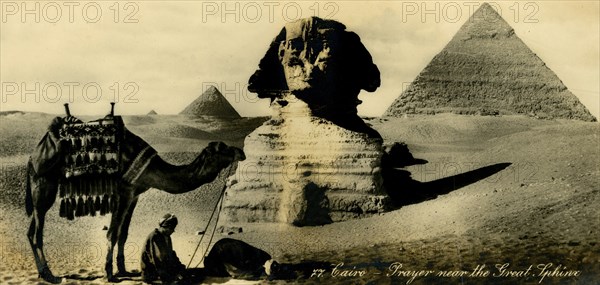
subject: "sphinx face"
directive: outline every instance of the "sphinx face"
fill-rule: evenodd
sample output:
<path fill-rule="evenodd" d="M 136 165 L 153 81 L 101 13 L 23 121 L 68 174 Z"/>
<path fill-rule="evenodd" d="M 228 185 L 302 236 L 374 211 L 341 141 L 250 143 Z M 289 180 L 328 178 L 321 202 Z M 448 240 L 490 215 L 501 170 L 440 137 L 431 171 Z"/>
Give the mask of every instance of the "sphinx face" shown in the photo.
<path fill-rule="evenodd" d="M 291 93 L 302 96 L 321 96 L 317 94 L 326 94 L 332 91 L 331 88 L 335 86 L 336 71 L 335 54 L 338 47 L 335 32 L 330 29 L 317 29 L 316 34 L 311 37 L 305 37 L 292 33 L 288 33 L 286 40 L 280 43 L 279 50 L 279 56 L 283 69 L 288 88 Z"/>
<path fill-rule="evenodd" d="M 272 103 L 277 101 L 280 106 L 286 106 L 289 99 L 297 98 L 308 105 L 311 115 L 329 120 L 337 125 L 351 130 L 368 134 L 373 137 L 382 138 L 377 132 L 365 124 L 358 115 L 357 106 L 362 102 L 357 98 L 362 89 L 373 93 L 380 85 L 380 73 L 371 56 L 357 34 L 346 31 L 344 25 L 333 20 L 324 20 L 317 17 L 311 17 L 286 24 L 270 45 L 265 56 L 261 59 L 258 70 L 250 77 L 248 90 L 257 94 L 261 98 L 270 98 Z M 285 97 L 285 100 L 276 100 Z"/>

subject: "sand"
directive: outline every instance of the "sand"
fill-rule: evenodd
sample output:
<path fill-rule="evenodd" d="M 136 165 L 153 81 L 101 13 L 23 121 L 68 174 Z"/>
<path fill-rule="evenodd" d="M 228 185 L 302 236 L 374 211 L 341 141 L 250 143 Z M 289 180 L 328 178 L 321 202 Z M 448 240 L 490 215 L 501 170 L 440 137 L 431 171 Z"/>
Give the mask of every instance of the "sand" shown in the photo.
<path fill-rule="evenodd" d="M 319 261 L 337 265 L 335 270 L 315 271 L 315 277 L 288 280 L 260 280 L 259 283 L 352 284 L 597 284 L 600 275 L 599 214 L 596 206 L 600 203 L 600 148 L 600 129 L 598 124 L 564 120 L 538 120 L 516 116 L 490 117 L 442 115 L 390 119 L 372 119 L 368 121 L 382 134 L 386 142 L 405 141 L 416 158 L 428 160 L 427 164 L 408 167 L 413 179 L 425 182 L 500 163 L 511 163 L 508 167 L 494 175 L 427 201 L 421 201 L 378 216 L 321 226 L 300 228 L 277 224 L 239 224 L 243 232 L 228 236 L 246 241 L 269 252 L 280 262 L 297 264 L 308 261 Z M 38 278 L 25 233 L 29 222 L 24 210 L 23 177 L 27 153 L 19 148 L 11 148 L 9 142 L 32 146 L 45 129 L 32 122 L 32 114 L 14 114 L 2 120 L 20 127 L 2 129 L 2 174 L 0 204 L 0 284 L 46 284 Z M 173 235 L 174 247 L 183 263 L 188 263 L 200 237 L 196 232 L 204 228 L 223 185 L 223 177 L 188 194 L 171 195 L 153 189 L 142 195 L 134 214 L 126 251 L 126 265 L 129 270 L 139 270 L 139 253 L 145 238 L 165 211 L 179 215 L 180 224 Z M 56 205 L 48 212 L 45 234 L 46 253 L 52 270 L 56 275 L 68 277 L 63 284 L 104 284 L 103 270 L 106 250 L 105 230 L 109 217 L 88 217 L 70 221 L 58 217 Z M 156 145 L 161 154 L 174 163 L 187 163 L 208 143 L 201 138 L 194 145 L 188 133 L 170 141 L 144 132 L 145 127 L 137 134 Z M 244 284 L 257 283 L 232 279 L 208 279 L 206 283 Z M 162 124 L 158 115 L 143 124 Z M 43 125 L 48 116 L 36 115 L 37 122 Z M 139 277 L 119 284 L 140 284 Z M 203 125 L 187 122 L 199 130 L 207 130 Z M 197 256 L 190 264 L 196 267 L 200 261 Z M 206 249 L 208 235 L 200 248 Z M 509 272 L 499 270 L 505 263 Z M 218 233 L 213 241 L 226 236 Z M 184 139 L 186 145 L 174 143 Z"/>

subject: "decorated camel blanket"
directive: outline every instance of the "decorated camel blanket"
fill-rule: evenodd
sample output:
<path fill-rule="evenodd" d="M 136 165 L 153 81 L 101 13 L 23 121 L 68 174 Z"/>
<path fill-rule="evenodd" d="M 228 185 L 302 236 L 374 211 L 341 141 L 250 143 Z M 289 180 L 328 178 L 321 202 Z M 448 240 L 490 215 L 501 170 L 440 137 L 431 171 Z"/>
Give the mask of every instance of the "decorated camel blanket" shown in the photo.
<path fill-rule="evenodd" d="M 76 217 L 99 214 L 104 215 L 113 211 L 118 203 L 118 192 L 121 183 L 133 184 L 139 177 L 156 154 L 155 150 L 141 139 L 126 129 L 123 122 L 122 117 L 109 115 L 103 118 L 88 122 L 84 122 L 77 118 L 72 116 L 57 118 L 52 122 L 47 133 L 38 145 L 32 160 L 36 173 L 40 174 L 51 171 L 60 176 L 59 182 L 60 216 L 69 219 Z"/>

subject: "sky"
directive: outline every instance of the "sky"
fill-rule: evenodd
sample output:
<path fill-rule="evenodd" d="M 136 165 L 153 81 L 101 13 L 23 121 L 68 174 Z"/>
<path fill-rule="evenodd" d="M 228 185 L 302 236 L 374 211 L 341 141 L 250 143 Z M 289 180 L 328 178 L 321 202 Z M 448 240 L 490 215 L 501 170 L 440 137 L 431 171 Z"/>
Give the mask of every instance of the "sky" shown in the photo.
<path fill-rule="evenodd" d="M 270 114 L 267 100 L 260 100 L 246 89 L 248 79 L 256 69 L 269 44 L 287 22 L 311 16 L 338 20 L 358 34 L 381 71 L 382 86 L 373 93 L 361 92 L 359 114 L 366 116 L 380 116 L 437 53 L 441 51 L 481 2 L 441 1 L 307 1 L 269 2 L 251 1 L 137 1 L 125 2 L 107 1 L 69 2 L 3 1 L 0 24 L 0 53 L 1 111 L 18 110 L 61 114 L 64 102 L 70 104 L 73 115 L 107 114 L 111 100 L 117 102 L 116 113 L 126 115 L 145 114 L 154 109 L 158 114 L 177 114 L 211 85 L 215 85 L 243 117 Z M 596 117 L 600 115 L 600 5 L 598 1 L 495 1 L 490 3 L 515 30 L 516 34 L 530 47 Z"/>

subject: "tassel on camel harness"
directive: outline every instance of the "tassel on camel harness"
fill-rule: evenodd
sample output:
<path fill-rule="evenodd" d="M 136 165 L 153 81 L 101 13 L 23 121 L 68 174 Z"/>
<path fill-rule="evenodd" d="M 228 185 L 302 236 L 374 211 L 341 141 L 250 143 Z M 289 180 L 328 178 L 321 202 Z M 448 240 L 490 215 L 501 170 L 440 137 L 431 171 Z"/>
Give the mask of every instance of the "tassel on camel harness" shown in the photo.
<path fill-rule="evenodd" d="M 119 170 L 119 137 L 121 133 L 120 128 L 122 124 L 121 118 L 114 118 L 115 103 L 111 102 L 110 112 L 105 118 L 86 123 L 72 116 L 68 103 L 64 103 L 65 113 L 64 124 L 59 134 L 60 139 L 66 148 L 64 175 L 59 187 L 59 194 L 61 198 L 60 216 L 70 220 L 80 216 L 94 216 L 99 212 L 104 215 L 115 211 L 118 203 L 118 195 L 117 191 Z"/>

